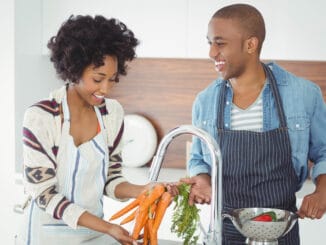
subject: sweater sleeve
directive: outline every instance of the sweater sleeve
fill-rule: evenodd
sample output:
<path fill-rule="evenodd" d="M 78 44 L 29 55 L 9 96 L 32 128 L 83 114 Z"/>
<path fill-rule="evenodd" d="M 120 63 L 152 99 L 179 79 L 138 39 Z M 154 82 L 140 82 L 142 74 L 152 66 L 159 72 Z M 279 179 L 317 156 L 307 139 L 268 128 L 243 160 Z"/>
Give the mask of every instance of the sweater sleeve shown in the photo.
<path fill-rule="evenodd" d="M 107 109 L 107 113 L 104 117 L 104 121 L 107 127 L 108 131 L 108 138 L 109 160 L 109 166 L 107 180 L 104 192 L 107 196 L 120 201 L 124 201 L 127 199 L 120 199 L 115 196 L 115 190 L 116 186 L 123 182 L 127 181 L 122 174 L 122 160 L 121 153 L 123 145 L 122 139 L 124 130 L 124 112 L 122 107 L 117 101 L 113 100 L 107 100 L 106 103 Z"/>
<path fill-rule="evenodd" d="M 55 154 L 56 154 L 57 146 L 55 146 L 56 128 L 56 122 L 55 117 L 59 116 L 58 108 L 50 108 L 43 106 L 33 106 L 28 108 L 24 116 L 23 129 L 23 158 L 25 191 L 30 195 L 31 195 L 38 207 L 56 219 L 61 219 L 68 225 L 73 228 L 77 228 L 77 223 L 80 216 L 85 210 L 81 207 L 73 203 L 63 195 L 57 191 L 56 187 L 58 181 L 56 176 L 57 164 Z"/>

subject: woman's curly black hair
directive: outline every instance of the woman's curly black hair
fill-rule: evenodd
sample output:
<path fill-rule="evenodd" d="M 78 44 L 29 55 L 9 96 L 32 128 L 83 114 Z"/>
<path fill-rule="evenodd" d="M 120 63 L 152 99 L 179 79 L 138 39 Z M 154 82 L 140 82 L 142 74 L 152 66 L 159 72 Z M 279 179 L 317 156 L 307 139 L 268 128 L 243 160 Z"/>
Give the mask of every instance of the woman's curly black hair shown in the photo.
<path fill-rule="evenodd" d="M 138 40 L 134 36 L 133 32 L 127 28 L 125 24 L 114 18 L 108 19 L 102 16 L 97 15 L 94 18 L 88 15 L 84 16 L 79 15 L 72 16 L 66 21 L 62 25 L 57 34 L 50 39 L 47 46 L 51 50 L 51 55 L 50 59 L 54 64 L 57 73 L 62 80 L 77 83 L 86 67 L 93 64 L 97 67 L 104 65 L 104 57 L 108 55 L 117 57 L 118 63 L 118 75 L 126 75 L 126 61 L 130 61 L 136 57 L 135 48 L 138 44 Z"/>

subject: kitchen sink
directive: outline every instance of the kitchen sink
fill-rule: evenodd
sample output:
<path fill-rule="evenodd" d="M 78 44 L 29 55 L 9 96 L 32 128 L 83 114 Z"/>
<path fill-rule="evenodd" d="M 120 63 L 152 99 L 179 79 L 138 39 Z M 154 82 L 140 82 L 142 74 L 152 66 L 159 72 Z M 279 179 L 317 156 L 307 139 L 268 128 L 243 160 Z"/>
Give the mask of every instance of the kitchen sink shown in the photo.
<path fill-rule="evenodd" d="M 159 239 L 158 242 L 159 245 L 182 245 L 183 243 L 179 241 L 175 241 L 162 239 Z"/>

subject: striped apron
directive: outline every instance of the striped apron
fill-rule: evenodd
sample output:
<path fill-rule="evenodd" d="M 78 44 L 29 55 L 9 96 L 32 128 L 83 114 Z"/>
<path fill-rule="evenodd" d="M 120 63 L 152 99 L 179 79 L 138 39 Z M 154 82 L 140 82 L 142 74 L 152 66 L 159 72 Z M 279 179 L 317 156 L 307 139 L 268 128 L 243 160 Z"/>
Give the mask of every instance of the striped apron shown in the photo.
<path fill-rule="evenodd" d="M 298 184 L 298 179 L 292 164 L 291 155 L 291 147 L 284 113 L 281 100 L 274 75 L 268 66 L 264 65 L 265 72 L 270 82 L 272 93 L 274 96 L 280 121 L 280 127 L 266 132 L 255 132 L 243 130 L 230 130 L 224 128 L 224 108 L 226 92 L 226 80 L 220 94 L 218 108 L 218 129 L 219 141 L 223 158 L 223 212 L 227 212 L 233 209 L 242 208 L 259 207 L 277 208 L 297 212 L 295 194 Z M 223 221 L 223 244 L 245 244 L 246 238 L 239 233 L 228 218 Z M 288 234 L 279 240 L 279 244 L 294 245 L 300 245 L 298 223 L 297 223 Z"/>
<path fill-rule="evenodd" d="M 67 199 L 84 208 L 89 212 L 101 218 L 104 216 L 103 211 L 103 192 L 107 177 L 108 165 L 108 153 L 107 144 L 105 140 L 106 130 L 104 127 L 99 109 L 94 106 L 101 130 L 94 138 L 76 147 L 72 137 L 69 132 L 70 130 L 70 115 L 66 97 L 65 97 L 62 103 L 64 116 L 61 139 L 57 159 L 58 165 L 56 178 L 58 179 L 56 188 L 58 192 L 64 195 Z M 25 212 L 28 217 L 26 227 L 26 239 L 22 240 L 17 239 L 16 244 L 47 245 L 71 245 L 86 244 L 90 245 L 101 244 L 118 244 L 113 238 L 108 235 L 97 232 L 84 227 L 79 227 L 75 230 L 66 225 L 62 220 L 57 220 L 39 208 L 33 201 L 29 208 L 29 212 Z"/>

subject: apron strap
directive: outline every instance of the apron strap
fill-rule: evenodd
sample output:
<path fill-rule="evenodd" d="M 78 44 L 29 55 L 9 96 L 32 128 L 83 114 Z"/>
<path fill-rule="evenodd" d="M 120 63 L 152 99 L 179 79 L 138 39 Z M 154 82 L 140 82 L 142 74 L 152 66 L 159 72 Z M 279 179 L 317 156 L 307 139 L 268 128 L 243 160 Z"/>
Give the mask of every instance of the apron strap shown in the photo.
<path fill-rule="evenodd" d="M 282 102 L 277 85 L 276 79 L 272 71 L 266 64 L 262 63 L 263 66 L 267 77 L 269 78 L 271 86 L 272 91 L 275 98 L 275 101 L 279 117 L 280 123 L 280 127 L 286 129 L 287 127 L 284 110 L 282 104 Z"/>
<path fill-rule="evenodd" d="M 224 128 L 224 106 L 226 93 L 226 89 L 228 81 L 226 80 L 225 79 L 222 83 L 222 85 L 221 89 L 219 93 L 219 99 L 217 108 L 218 108 L 217 118 L 219 119 L 218 122 L 218 131 L 223 130 Z"/>
<path fill-rule="evenodd" d="M 67 95 L 65 95 L 62 100 L 62 104 L 63 116 L 64 122 L 69 122 L 70 120 L 70 114 L 68 105 L 67 100 Z"/>

